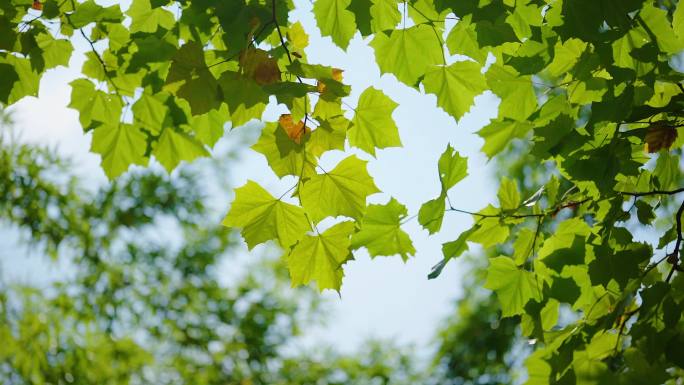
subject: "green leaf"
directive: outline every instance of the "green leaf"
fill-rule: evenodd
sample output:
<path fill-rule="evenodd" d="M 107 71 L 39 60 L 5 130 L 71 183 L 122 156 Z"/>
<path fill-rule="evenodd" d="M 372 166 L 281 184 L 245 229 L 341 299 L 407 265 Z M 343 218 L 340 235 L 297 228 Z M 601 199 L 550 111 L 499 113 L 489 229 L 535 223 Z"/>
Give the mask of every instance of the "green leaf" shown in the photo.
<path fill-rule="evenodd" d="M 554 57 L 551 63 L 547 67 L 547 69 L 552 76 L 562 76 L 573 68 L 587 48 L 587 43 L 579 39 L 573 38 L 562 42 L 557 42 L 554 48 Z"/>
<path fill-rule="evenodd" d="M 301 23 L 298 21 L 289 26 L 286 34 L 288 40 L 296 50 L 302 50 L 308 46 L 309 42 L 309 36 L 304 29 Z"/>
<path fill-rule="evenodd" d="M 542 236 L 531 229 L 524 228 L 517 232 L 517 237 L 513 245 L 513 258 L 516 264 L 520 266 L 524 264 L 528 258 L 530 256 L 534 254 L 533 246 L 534 247 L 538 248 L 542 241 L 541 239 L 534 239 Z"/>
<path fill-rule="evenodd" d="M 560 182 L 558 178 L 553 174 L 544 187 L 546 193 L 547 199 L 547 203 L 548 207 L 554 207 L 557 203 L 558 198 L 558 193 L 560 186 Z"/>
<path fill-rule="evenodd" d="M 468 61 L 461 61 L 448 66 L 438 66 L 433 68 L 426 73 L 423 82 L 426 92 L 431 93 L 437 96 L 437 104 L 448 113 L 456 119 L 459 119 L 468 111 L 473 104 L 475 96 L 480 94 L 487 89 L 487 84 L 485 78 L 482 74 L 480 65 L 474 62 Z"/>
<path fill-rule="evenodd" d="M 103 22 L 120 23 L 123 19 L 123 15 L 121 12 L 119 5 L 113 5 L 105 8 L 97 4 L 92 0 L 88 0 L 78 5 L 74 12 L 70 15 L 68 19 L 71 25 L 75 28 L 80 28 L 94 22 Z"/>
<path fill-rule="evenodd" d="M 354 14 L 357 28 L 363 37 L 365 37 L 372 34 L 371 25 L 371 20 L 370 9 L 372 5 L 372 0 L 351 0 L 350 5 L 346 8 Z"/>
<path fill-rule="evenodd" d="M 649 204 L 642 200 L 635 201 L 635 203 L 637 210 L 637 217 L 640 223 L 646 225 L 650 225 L 655 218 L 655 213 L 653 209 Z"/>
<path fill-rule="evenodd" d="M 4 83 L 5 90 L 11 86 L 11 90 L 7 98 L 7 104 L 10 105 L 20 100 L 26 96 L 38 96 L 39 83 L 40 79 L 39 75 L 32 67 L 29 59 L 22 58 L 12 55 L 3 56 L 0 52 L 0 64 L 6 64 L 13 68 L 5 67 L 5 72 L 8 73 L 8 80 L 0 80 Z M 12 80 L 18 78 L 18 80 Z"/>
<path fill-rule="evenodd" d="M 346 221 L 335 225 L 321 234 L 313 235 L 306 235 L 292 250 L 287 256 L 286 260 L 290 274 L 293 287 L 306 284 L 315 280 L 320 291 L 327 289 L 332 289 L 339 292 L 344 274 L 342 265 L 352 257 L 349 250 L 350 236 L 354 229 L 354 222 Z"/>
<path fill-rule="evenodd" d="M 446 40 L 446 44 L 451 54 L 459 54 L 468 56 L 481 64 L 485 63 L 488 53 L 480 48 L 477 38 L 477 33 L 475 29 L 475 25 L 470 22 L 471 18 L 471 15 L 467 15 L 460 20 L 451 30 Z"/>
<path fill-rule="evenodd" d="M 377 32 L 394 29 L 401 20 L 401 14 L 398 8 L 398 4 L 396 0 L 373 0 L 373 4 L 370 8 L 370 14 L 372 18 L 371 25 L 373 31 Z"/>
<path fill-rule="evenodd" d="M 42 58 L 44 62 L 45 69 L 53 68 L 61 65 L 65 67 L 69 65 L 69 60 L 73 51 L 73 47 L 70 41 L 65 39 L 54 39 L 50 34 L 43 33 L 36 35 L 36 41 L 39 47 L 42 51 Z"/>
<path fill-rule="evenodd" d="M 145 129 L 154 134 L 159 134 L 161 130 L 169 112 L 169 108 L 164 104 L 170 95 L 164 93 L 154 94 L 142 93 L 140 97 L 133 105 L 131 109 L 133 112 L 135 121 L 141 125 Z"/>
<path fill-rule="evenodd" d="M 460 234 L 456 240 L 444 243 L 442 246 L 443 259 L 431 268 L 430 272 L 428 275 L 428 279 L 433 279 L 438 277 L 441 273 L 443 269 L 450 260 L 459 256 L 469 249 L 467 242 L 466 242 L 471 234 L 479 227 L 476 224 L 474 227 Z"/>
<path fill-rule="evenodd" d="M 521 122 L 512 120 L 492 120 L 489 124 L 478 131 L 477 134 L 484 139 L 485 143 L 481 149 L 490 159 L 497 154 L 505 149 L 513 139 L 520 138 L 524 138 L 533 127 L 531 123 L 525 121 Z"/>
<path fill-rule="evenodd" d="M 204 114 L 211 110 L 219 107 L 221 100 L 220 91 L 216 80 L 207 67 L 202 46 L 195 42 L 191 41 L 184 44 L 173 57 L 170 69 L 166 78 L 165 90 L 170 92 L 186 100 L 190 105 L 193 115 Z"/>
<path fill-rule="evenodd" d="M 277 240 L 281 247 L 288 248 L 303 238 L 310 226 L 302 208 L 276 199 L 259 185 L 255 182 L 249 180 L 245 185 L 235 190 L 236 198 L 222 224 L 231 227 L 242 227 L 241 233 L 250 250 L 258 244 L 271 240 Z"/>
<path fill-rule="evenodd" d="M 653 174 L 658 180 L 660 189 L 666 190 L 676 185 L 676 183 L 681 179 L 680 162 L 680 155 L 672 154 L 666 151 L 660 151 Z"/>
<path fill-rule="evenodd" d="M 443 63 L 443 58 L 440 42 L 432 29 L 425 25 L 418 25 L 405 29 L 393 30 L 389 36 L 379 32 L 370 44 L 374 48 L 376 60 L 382 73 L 390 73 L 395 75 L 397 79 L 410 86 L 417 86 L 418 81 L 423 77 L 428 69 L 434 65 Z M 420 52 L 419 56 L 415 52 Z"/>
<path fill-rule="evenodd" d="M 515 181 L 504 177 L 501 181 L 499 189 L 497 196 L 498 196 L 501 207 L 504 210 L 514 210 L 519 208 L 521 199 L 517 184 Z"/>
<path fill-rule="evenodd" d="M 675 10 L 673 14 L 672 27 L 675 34 L 676 34 L 680 41 L 684 41 L 684 4 L 679 2 L 678 2 Z"/>
<path fill-rule="evenodd" d="M 478 212 L 478 215 L 473 216 L 479 226 L 470 236 L 469 241 L 481 244 L 485 249 L 504 242 L 508 238 L 510 231 L 509 227 L 503 223 L 501 216 L 500 218 L 501 211 L 489 204 L 486 208 Z M 484 215 L 488 217 L 480 217 L 479 215 Z"/>
<path fill-rule="evenodd" d="M 151 33 L 155 33 L 159 27 L 169 30 L 175 25 L 175 18 L 171 12 L 161 7 L 152 8 L 149 0 L 134 0 L 126 13 L 132 20 L 130 27 L 130 32 L 133 33 L 140 32 Z"/>
<path fill-rule="evenodd" d="M 384 94 L 383 92 L 372 87 L 368 87 L 361 95 L 352 121 L 353 125 L 349 128 L 348 135 L 350 144 L 363 150 L 375 156 L 375 148 L 400 147 L 401 143 L 397 126 L 391 116 L 397 104 Z"/>
<path fill-rule="evenodd" d="M 508 317 L 524 313 L 524 307 L 530 300 L 541 301 L 541 296 L 540 285 L 534 273 L 520 269 L 510 257 L 497 257 L 490 259 L 490 265 L 487 270 L 487 277 L 484 287 L 489 289 L 495 291 L 501 305 L 503 317 Z"/>
<path fill-rule="evenodd" d="M 121 124 L 107 124 L 98 126 L 93 133 L 91 151 L 100 154 L 102 158 L 101 165 L 105 173 L 109 179 L 113 179 L 127 171 L 131 164 L 146 165 L 148 160 L 145 156 L 147 145 L 146 136 L 136 127 L 129 124 L 119 123 Z"/>
<path fill-rule="evenodd" d="M 76 79 L 70 83 L 72 88 L 71 101 L 68 107 L 75 109 L 79 112 L 79 120 L 84 128 L 89 128 L 94 121 L 107 124 L 113 124 L 119 122 L 123 106 L 121 100 L 118 96 L 105 93 L 95 89 L 95 85 L 91 81 L 84 79 Z"/>
<path fill-rule="evenodd" d="M 314 3 L 313 10 L 318 26 L 321 32 L 322 36 L 330 36 L 335 44 L 345 50 L 348 46 L 356 31 L 356 26 L 355 17 L 353 13 L 347 9 L 350 6 L 351 0 L 319 0 Z"/>
<path fill-rule="evenodd" d="M 445 210 L 445 199 L 446 197 L 443 193 L 440 197 L 433 199 L 424 203 L 419 210 L 418 219 L 419 223 L 431 234 L 438 232 L 441 228 L 442 223 Z"/>
<path fill-rule="evenodd" d="M 269 95 L 253 80 L 231 71 L 226 71 L 221 76 L 219 80 L 220 87 L 225 101 L 229 108 L 232 123 L 233 127 L 238 127 L 248 122 L 253 119 L 260 119 L 269 101 Z"/>
<path fill-rule="evenodd" d="M 118 24 L 112 24 L 107 26 L 107 35 L 109 43 L 109 49 L 113 51 L 117 51 L 121 48 L 129 44 L 130 40 L 130 32 L 127 28 L 122 25 Z"/>
<path fill-rule="evenodd" d="M 429 23 L 434 21 L 438 22 L 444 20 L 445 13 L 441 15 L 436 9 L 434 2 L 434 0 L 411 0 L 411 6 L 407 7 L 408 13 L 412 20 L 417 24 L 424 24 Z"/>
<path fill-rule="evenodd" d="M 197 140 L 210 147 L 213 147 L 218 140 L 224 135 L 224 128 L 226 121 L 230 118 L 227 109 L 227 105 L 223 105 L 217 110 L 212 110 L 205 114 L 192 116 L 191 120 L 189 124 L 194 132 Z"/>
<path fill-rule="evenodd" d="M 467 170 L 467 158 L 460 156 L 460 154 L 448 144 L 446 149 L 439 158 L 438 165 L 438 170 L 443 192 L 444 194 L 468 175 Z"/>
<path fill-rule="evenodd" d="M 13 66 L 7 63 L 0 62 L 0 102 L 7 104 L 9 100 L 10 95 L 14 85 L 19 79 L 19 77 L 15 70 Z"/>
<path fill-rule="evenodd" d="M 684 47 L 683 41 L 678 39 L 668 19 L 667 11 L 647 3 L 644 6 L 639 13 L 640 16 L 653 34 L 657 37 L 656 42 L 661 51 L 670 54 L 675 54 L 680 52 Z"/>
<path fill-rule="evenodd" d="M 360 220 L 366 209 L 366 197 L 379 191 L 366 169 L 367 162 L 359 159 L 353 155 L 344 159 L 332 170 L 323 174 L 316 174 L 303 184 L 300 190 L 302 204 L 312 221 L 317 222 L 328 216 L 337 216 L 341 215 Z"/>
<path fill-rule="evenodd" d="M 357 249 L 361 247 L 366 247 L 371 257 L 380 256 L 388 256 L 399 254 L 405 262 L 415 251 L 412 242 L 407 233 L 401 229 L 401 220 L 407 216 L 407 211 L 405 207 L 393 198 L 387 204 L 383 205 L 375 204 L 369 205 L 363 218 L 360 222 L 360 230 L 352 236 L 351 245 L 352 249 Z"/>
<path fill-rule="evenodd" d="M 525 120 L 537 109 L 537 101 L 530 76 L 519 76 L 517 72 L 512 67 L 492 64 L 486 74 L 487 83 L 493 92 L 502 99 L 499 108 L 499 117 L 506 117 L 517 120 Z"/>
<path fill-rule="evenodd" d="M 342 115 L 338 115 L 325 119 L 319 119 L 320 126 L 311 132 L 309 139 L 306 143 L 307 150 L 315 156 L 319 157 L 324 153 L 331 150 L 344 150 L 344 145 L 347 134 L 347 129 L 351 122 Z"/>
<path fill-rule="evenodd" d="M 191 161 L 199 157 L 209 156 L 209 153 L 200 142 L 196 139 L 183 132 L 179 132 L 170 127 L 166 127 L 162 132 L 158 142 L 154 148 L 153 153 L 155 157 L 164 167 L 170 173 L 182 161 Z"/>
<path fill-rule="evenodd" d="M 538 259 L 542 260 L 558 249 L 570 248 L 573 244 L 576 237 L 587 237 L 591 230 L 588 224 L 579 218 L 570 218 L 560 223 L 554 232 L 553 235 L 546 240 L 539 251 Z"/>
<path fill-rule="evenodd" d="M 611 280 L 615 280 L 622 289 L 626 287 L 630 279 L 638 278 L 642 272 L 642 265 L 645 265 L 653 254 L 650 245 L 639 243 L 632 243 L 626 249 L 617 251 L 611 248 L 604 246 L 595 248 L 596 258 L 589 265 L 589 272 L 591 279 L 593 285 L 602 285 L 607 288 Z"/>

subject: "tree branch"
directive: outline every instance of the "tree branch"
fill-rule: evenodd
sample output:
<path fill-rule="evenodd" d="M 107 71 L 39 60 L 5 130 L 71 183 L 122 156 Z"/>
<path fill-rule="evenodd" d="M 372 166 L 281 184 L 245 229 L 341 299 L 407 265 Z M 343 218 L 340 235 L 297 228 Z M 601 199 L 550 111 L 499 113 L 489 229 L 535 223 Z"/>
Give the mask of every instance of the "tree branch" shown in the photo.
<path fill-rule="evenodd" d="M 630 192 L 618 191 L 617 193 L 619 194 L 637 197 L 657 195 L 674 195 L 679 193 L 684 192 L 684 186 L 683 188 L 679 188 L 674 190 L 656 190 L 644 192 Z"/>
<path fill-rule="evenodd" d="M 277 21 L 276 12 L 276 0 L 272 0 L 272 21 L 275 25 L 281 44 L 285 51 L 289 62 L 291 64 L 293 63 L 290 52 L 288 48 L 285 40 L 280 28 L 280 26 Z M 308 97 L 309 96 L 305 95 L 304 106 L 304 122 L 302 130 L 305 134 L 306 131 L 306 127 L 308 119 Z M 300 84 L 305 84 L 299 75 L 295 75 L 297 78 Z"/>
<path fill-rule="evenodd" d="M 670 281 L 673 275 L 675 270 L 679 270 L 679 257 L 680 249 L 682 242 L 683 238 L 682 233 L 682 222 L 681 217 L 684 212 L 684 202 L 683 200 L 676 214 L 677 238 L 674 249 L 672 253 L 668 255 L 668 262 L 672 263 L 672 267 L 666 279 L 666 283 Z"/>

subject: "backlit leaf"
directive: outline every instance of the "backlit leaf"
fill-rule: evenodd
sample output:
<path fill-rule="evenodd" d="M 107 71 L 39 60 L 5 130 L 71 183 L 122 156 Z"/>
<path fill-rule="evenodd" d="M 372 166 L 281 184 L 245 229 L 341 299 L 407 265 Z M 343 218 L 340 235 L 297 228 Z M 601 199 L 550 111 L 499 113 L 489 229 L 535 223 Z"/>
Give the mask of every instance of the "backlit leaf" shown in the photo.
<path fill-rule="evenodd" d="M 405 29 L 393 30 L 388 37 L 383 33 L 378 33 L 370 44 L 374 48 L 376 60 L 382 73 L 390 73 L 395 75 L 397 79 L 410 86 L 416 86 L 420 78 L 424 76 L 427 70 L 434 65 L 444 63 L 440 44 L 433 30 L 425 25 L 418 25 Z M 420 52 L 420 55 L 415 55 L 414 52 Z"/>
<path fill-rule="evenodd" d="M 154 148 L 153 153 L 158 161 L 170 172 L 182 161 L 191 161 L 199 157 L 209 156 L 209 153 L 200 142 L 196 139 L 183 132 L 179 132 L 170 127 L 166 127 L 162 132 L 158 142 Z"/>
<path fill-rule="evenodd" d="M 487 84 L 484 77 L 481 72 L 481 68 L 479 64 L 469 61 L 461 61 L 448 66 L 441 66 L 435 67 L 427 72 L 423 81 L 425 87 L 425 91 L 436 95 L 439 106 L 456 119 L 460 119 L 469 110 L 473 103 L 475 97 L 487 89 Z"/>
<path fill-rule="evenodd" d="M 113 179 L 125 172 L 131 164 L 143 165 L 147 165 L 147 158 L 144 156 L 147 145 L 145 135 L 136 127 L 129 124 L 121 123 L 117 125 L 101 125 L 96 128 L 93 133 L 91 149 L 92 151 L 101 155 L 102 159 L 101 164 L 104 171 L 108 178 Z"/>
<path fill-rule="evenodd" d="M 342 160 L 333 170 L 324 173 L 311 176 L 309 180 L 305 182 L 301 188 L 300 195 L 303 207 L 313 221 L 317 222 L 328 216 L 345 216 L 360 220 L 364 214 L 366 207 L 366 197 L 379 191 L 366 169 L 366 162 L 353 155 Z"/>
<path fill-rule="evenodd" d="M 261 243 L 271 240 L 276 240 L 284 248 L 291 246 L 304 237 L 306 231 L 310 229 L 309 224 L 302 208 L 282 201 L 274 197 L 255 182 L 249 180 L 245 185 L 235 190 L 236 198 L 222 224 L 231 227 L 240 227 L 242 236 L 250 249 Z"/>
<path fill-rule="evenodd" d="M 219 106 L 220 102 L 220 96 L 218 84 L 216 80 L 207 67 L 204 57 L 204 53 L 201 46 L 197 43 L 191 41 L 183 45 L 174 56 L 166 80 L 165 90 L 175 94 L 189 102 L 193 115 L 203 114 Z"/>
<path fill-rule="evenodd" d="M 329 289 L 340 290 L 344 274 L 342 266 L 351 256 L 349 249 L 350 241 L 350 236 L 354 228 L 353 222 L 345 221 L 335 225 L 321 234 L 307 235 L 296 245 L 286 257 L 286 259 L 292 282 L 292 287 L 307 284 L 312 281 L 316 281 L 319 290 Z"/>
<path fill-rule="evenodd" d="M 502 317 L 508 317 L 524 313 L 524 306 L 531 300 L 539 301 L 541 298 L 540 284 L 534 274 L 518 267 L 511 258 L 505 257 L 498 257 L 490 259 L 490 265 L 487 270 L 487 278 L 484 287 L 495 291 L 502 309 Z"/>
<path fill-rule="evenodd" d="M 454 149 L 449 144 L 440 157 L 438 163 L 438 169 L 443 192 L 445 193 L 468 175 L 467 170 L 467 158 L 463 157 Z"/>
<path fill-rule="evenodd" d="M 347 48 L 351 39 L 354 35 L 356 30 L 355 16 L 352 12 L 348 10 L 351 0 L 319 0 L 314 3 L 313 10 L 318 26 L 323 36 L 331 36 L 334 43 L 343 49 Z"/>
<path fill-rule="evenodd" d="M 391 115 L 398 105 L 383 93 L 383 92 L 372 87 L 368 87 L 362 94 L 359 99 L 352 122 L 353 124 L 349 130 L 348 134 L 350 144 L 359 148 L 375 156 L 375 148 L 398 147 L 402 145 L 399 136 L 398 129 Z"/>
<path fill-rule="evenodd" d="M 407 215 L 407 211 L 405 207 L 393 198 L 387 204 L 383 205 L 372 204 L 368 206 L 366 213 L 360 223 L 360 230 L 352 236 L 351 242 L 351 246 L 354 250 L 365 246 L 372 257 L 379 256 L 387 256 L 399 254 L 405 262 L 409 257 L 415 253 L 415 249 L 407 233 L 401 229 L 401 222 Z"/>

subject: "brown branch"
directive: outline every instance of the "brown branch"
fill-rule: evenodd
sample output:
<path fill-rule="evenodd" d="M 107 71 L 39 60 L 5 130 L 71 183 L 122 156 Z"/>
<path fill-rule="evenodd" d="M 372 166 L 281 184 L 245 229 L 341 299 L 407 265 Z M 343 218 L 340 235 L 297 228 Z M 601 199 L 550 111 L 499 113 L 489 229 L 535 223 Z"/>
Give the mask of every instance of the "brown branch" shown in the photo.
<path fill-rule="evenodd" d="M 679 193 L 684 192 L 684 187 L 673 190 L 655 190 L 644 192 L 631 192 L 617 191 L 618 194 L 626 195 L 631 196 L 637 197 L 657 195 L 674 195 Z"/>
<path fill-rule="evenodd" d="M 114 82 L 109 73 L 106 64 L 101 56 L 95 48 L 94 43 L 91 39 L 89 39 L 81 27 L 79 30 L 83 38 L 90 44 L 91 50 L 95 55 L 97 59 L 100 63 L 103 69 L 105 76 L 114 89 L 114 92 L 125 102 L 120 94 L 119 89 Z"/>
<path fill-rule="evenodd" d="M 683 238 L 682 231 L 682 224 L 681 217 L 684 212 L 684 202 L 683 200 L 676 214 L 677 238 L 673 252 L 668 256 L 668 261 L 672 263 L 672 267 L 666 279 L 666 283 L 670 281 L 673 275 L 675 270 L 679 270 L 679 253 Z"/>
<path fill-rule="evenodd" d="M 461 213 L 468 214 L 482 218 L 519 218 L 538 217 L 542 217 L 548 214 L 543 213 L 537 214 L 520 214 L 504 215 L 503 213 L 499 214 L 484 214 L 472 212 L 451 207 L 445 210 L 448 211 L 452 211 Z"/>
<path fill-rule="evenodd" d="M 289 63 L 292 64 L 293 62 L 290 51 L 288 48 L 285 40 L 277 20 L 276 9 L 276 0 L 272 0 L 272 18 L 271 22 L 275 24 L 278 35 L 282 46 L 286 53 Z M 306 127 L 308 120 L 308 98 L 305 94 L 304 107 L 304 123 L 302 129 L 303 133 L 307 132 L 306 131 Z M 299 75 L 295 75 L 297 78 L 300 84 L 305 84 Z"/>

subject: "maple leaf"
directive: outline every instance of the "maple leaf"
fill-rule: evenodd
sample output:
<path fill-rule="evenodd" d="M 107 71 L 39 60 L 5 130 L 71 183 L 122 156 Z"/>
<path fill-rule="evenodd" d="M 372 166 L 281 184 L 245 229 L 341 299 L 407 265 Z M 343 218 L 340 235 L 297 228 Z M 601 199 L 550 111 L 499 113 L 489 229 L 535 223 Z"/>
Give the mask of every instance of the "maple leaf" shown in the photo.
<path fill-rule="evenodd" d="M 366 209 L 366 200 L 368 196 L 380 191 L 367 171 L 366 162 L 353 155 L 341 160 L 334 169 L 322 174 L 315 174 L 301 187 L 300 194 L 302 205 L 314 222 L 318 222 L 327 216 L 345 216 L 359 220 L 363 217 Z"/>
<path fill-rule="evenodd" d="M 246 184 L 235 190 L 236 197 L 229 212 L 221 224 L 225 226 L 242 228 L 241 233 L 250 250 L 259 244 L 269 240 L 277 240 L 281 247 L 288 248 L 302 239 L 309 228 L 308 221 L 302 208 L 282 201 L 274 197 L 256 182 L 248 180 Z"/>
<path fill-rule="evenodd" d="M 309 127 L 305 127 L 304 122 L 300 120 L 299 122 L 295 123 L 293 119 L 291 114 L 282 114 L 279 119 L 278 122 L 285 131 L 290 139 L 292 139 L 295 143 L 300 144 L 303 136 L 311 131 Z"/>
<path fill-rule="evenodd" d="M 661 149 L 669 149 L 676 139 L 678 135 L 676 128 L 663 121 L 656 122 L 653 122 L 649 127 L 645 139 L 645 151 L 649 153 L 653 153 L 657 152 Z"/>
<path fill-rule="evenodd" d="M 286 259 L 293 287 L 306 284 L 315 279 L 319 290 L 332 289 L 339 292 L 344 274 L 342 265 L 352 257 L 349 250 L 351 233 L 354 229 L 354 223 L 350 221 L 344 221 L 333 226 L 324 232 L 316 235 L 305 235 L 302 240 L 295 245 L 285 259 Z"/>
<path fill-rule="evenodd" d="M 407 261 L 409 256 L 415 254 L 415 249 L 412 242 L 407 233 L 401 229 L 402 220 L 407 216 L 407 208 L 393 198 L 385 205 L 375 204 L 369 205 L 365 214 L 361 222 L 360 230 L 353 235 L 351 239 L 351 244 L 352 248 L 357 249 L 365 246 L 372 257 L 379 256 L 388 256 L 397 254 L 401 255 L 403 260 Z"/>
<path fill-rule="evenodd" d="M 266 51 L 260 49 L 250 48 L 241 53 L 239 59 L 239 63 L 242 70 L 245 75 L 255 80 L 255 82 L 261 85 L 273 84 L 281 80 L 281 74 L 276 60 L 270 56 Z"/>

